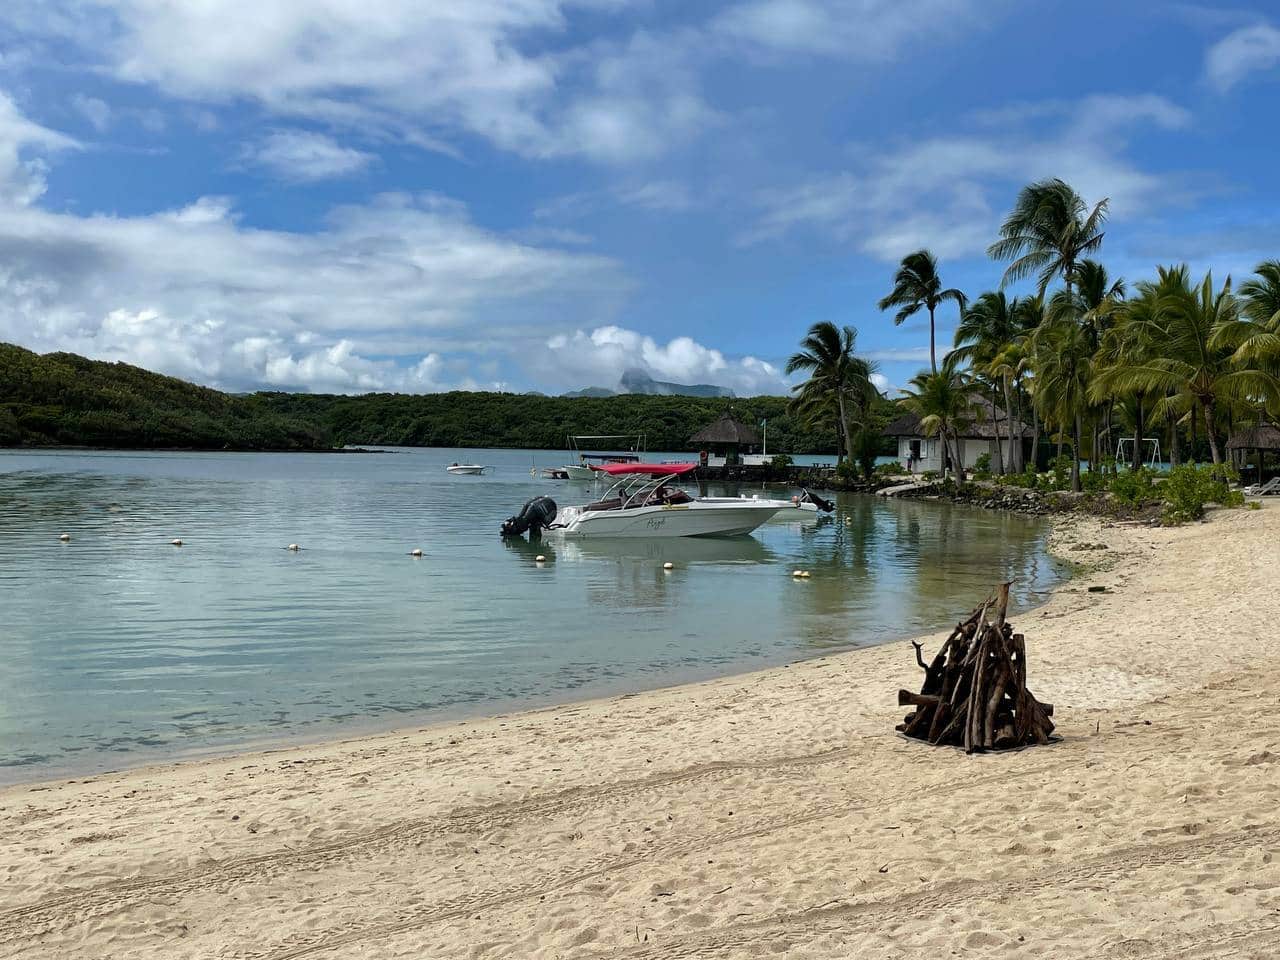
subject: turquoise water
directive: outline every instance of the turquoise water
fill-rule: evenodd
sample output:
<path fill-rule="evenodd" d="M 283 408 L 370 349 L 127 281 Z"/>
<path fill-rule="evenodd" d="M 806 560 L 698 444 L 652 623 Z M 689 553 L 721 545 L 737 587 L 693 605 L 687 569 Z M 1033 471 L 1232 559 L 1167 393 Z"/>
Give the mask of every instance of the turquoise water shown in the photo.
<path fill-rule="evenodd" d="M 938 504 L 842 496 L 835 521 L 770 523 L 750 537 L 731 540 L 503 543 L 497 529 L 530 495 L 547 492 L 563 505 L 588 499 L 589 487 L 530 478 L 530 467 L 563 463 L 564 452 L 411 450 L 366 454 L 0 452 L 0 781 L 117 768 L 245 744 L 327 736 L 646 688 L 749 669 L 896 638 L 945 624 L 967 609 L 998 579 L 1015 576 L 1018 603 L 1040 599 L 1063 573 L 1045 556 L 1041 522 Z M 449 477 L 444 466 L 474 460 L 496 467 L 485 477 Z M 796 567 L 813 572 L 806 582 L 791 579 Z"/>

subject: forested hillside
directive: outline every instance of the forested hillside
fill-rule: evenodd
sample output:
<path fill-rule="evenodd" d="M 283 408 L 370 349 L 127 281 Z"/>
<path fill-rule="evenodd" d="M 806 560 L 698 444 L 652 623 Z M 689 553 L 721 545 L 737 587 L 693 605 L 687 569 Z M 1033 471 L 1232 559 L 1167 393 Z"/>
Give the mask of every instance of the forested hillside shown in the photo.
<path fill-rule="evenodd" d="M 563 448 L 569 434 L 645 434 L 647 450 L 690 450 L 689 436 L 730 408 L 739 419 L 754 424 L 767 417 L 770 452 L 829 453 L 835 451 L 835 425 L 805 426 L 787 411 L 786 397 L 723 398 L 643 395 L 623 395 L 595 398 L 476 392 L 347 396 L 269 392 L 235 396 L 121 363 L 106 363 L 64 353 L 40 355 L 10 344 L 0 344 L 0 445 L 64 444 L 103 447 L 227 449 L 324 449 L 343 444 L 531 448 Z M 893 413 L 893 405 L 884 400 L 875 417 L 883 427 Z"/>
<path fill-rule="evenodd" d="M 0 343 L 0 445 L 79 445 L 97 447 L 268 450 L 330 449 L 334 441 L 323 427 L 284 415 L 255 397 L 234 396 L 126 364 L 94 361 L 69 353 L 38 354 L 11 344 Z"/>
<path fill-rule="evenodd" d="M 645 434 L 647 450 L 690 450 L 689 436 L 730 408 L 736 417 L 750 424 L 768 418 L 768 445 L 771 452 L 812 453 L 835 452 L 835 428 L 815 429 L 804 426 L 786 411 L 787 398 L 766 396 L 734 399 L 669 396 L 553 397 L 498 393 L 456 392 L 424 395 L 374 394 L 355 397 L 273 393 L 258 396 L 273 409 L 288 416 L 317 422 L 340 442 L 398 445 L 529 448 L 562 448 L 569 434 Z M 883 419 L 886 424 L 893 407 L 886 402 Z"/>

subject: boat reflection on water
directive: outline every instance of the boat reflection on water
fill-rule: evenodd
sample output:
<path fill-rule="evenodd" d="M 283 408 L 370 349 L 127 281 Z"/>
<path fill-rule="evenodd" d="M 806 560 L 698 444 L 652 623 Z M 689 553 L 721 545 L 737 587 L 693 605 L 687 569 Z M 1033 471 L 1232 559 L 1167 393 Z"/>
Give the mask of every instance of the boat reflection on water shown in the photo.
<path fill-rule="evenodd" d="M 510 538 L 502 541 L 508 549 L 528 559 L 541 555 L 548 559 L 570 563 L 601 560 L 642 561 L 660 565 L 669 561 L 678 566 L 688 564 L 758 564 L 774 562 L 779 558 L 763 543 L 754 537 L 720 538 L 600 538 L 572 539 L 556 537 L 545 537 L 540 540 L 527 541 L 522 538 Z"/>

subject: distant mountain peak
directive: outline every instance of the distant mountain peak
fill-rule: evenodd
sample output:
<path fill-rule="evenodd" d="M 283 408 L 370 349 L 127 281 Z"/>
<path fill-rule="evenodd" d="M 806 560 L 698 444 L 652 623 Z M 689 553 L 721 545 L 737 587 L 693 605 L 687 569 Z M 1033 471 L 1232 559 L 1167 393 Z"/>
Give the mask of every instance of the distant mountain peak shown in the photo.
<path fill-rule="evenodd" d="M 590 387 L 580 390 L 567 392 L 563 395 L 567 397 L 600 397 L 621 394 L 689 396 L 698 397 L 735 397 L 734 392 L 728 388 L 711 384 L 694 384 L 690 385 L 656 380 L 639 368 L 630 368 L 623 373 L 617 390 L 600 387 Z"/>

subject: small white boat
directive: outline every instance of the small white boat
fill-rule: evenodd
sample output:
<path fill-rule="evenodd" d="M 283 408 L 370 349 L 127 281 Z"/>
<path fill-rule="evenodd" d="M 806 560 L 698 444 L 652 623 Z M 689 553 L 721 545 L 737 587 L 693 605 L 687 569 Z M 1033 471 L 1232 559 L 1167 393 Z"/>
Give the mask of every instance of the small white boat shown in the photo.
<path fill-rule="evenodd" d="M 455 463 L 446 467 L 446 471 L 451 474 L 458 475 L 482 475 L 489 467 L 485 465 Z"/>
<path fill-rule="evenodd" d="M 569 437 L 569 447 L 571 452 L 577 459 L 577 463 L 569 463 L 560 468 L 570 481 L 593 482 L 599 479 L 598 467 L 605 464 L 638 463 L 641 459 L 636 451 L 643 449 L 644 435 L 574 435 Z M 580 441 L 599 442 L 625 440 L 631 452 L 605 453 L 581 452 L 579 445 Z"/>
<path fill-rule="evenodd" d="M 671 464 L 620 463 L 600 466 L 596 470 L 619 480 L 598 501 L 578 506 L 565 507 L 546 528 L 547 532 L 570 537 L 730 537 L 748 534 L 775 515 L 788 501 L 763 500 L 726 497 L 693 497 L 673 484 L 677 478 L 696 469 L 696 463 Z"/>

